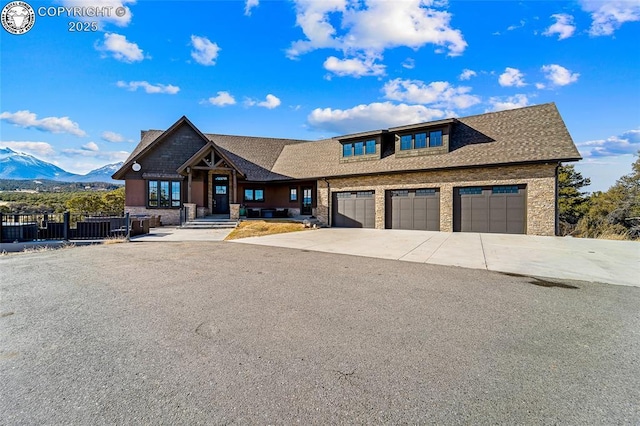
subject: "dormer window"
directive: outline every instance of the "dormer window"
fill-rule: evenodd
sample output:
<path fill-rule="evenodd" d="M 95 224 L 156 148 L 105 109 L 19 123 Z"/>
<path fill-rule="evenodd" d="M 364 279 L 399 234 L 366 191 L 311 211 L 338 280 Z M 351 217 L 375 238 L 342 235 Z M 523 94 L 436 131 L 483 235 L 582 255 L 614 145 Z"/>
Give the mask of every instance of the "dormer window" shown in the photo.
<path fill-rule="evenodd" d="M 343 158 L 345 158 L 376 154 L 376 142 L 373 138 L 372 140 L 350 142 L 344 143 L 342 148 L 343 150 Z"/>
<path fill-rule="evenodd" d="M 429 147 L 438 147 L 442 146 L 442 130 L 437 130 L 439 131 L 435 131 L 429 132 Z"/>
<path fill-rule="evenodd" d="M 436 131 L 423 132 L 405 135 L 400 136 L 400 150 L 404 150 L 421 149 L 429 147 L 442 147 L 442 137 L 443 133 L 441 129 Z"/>

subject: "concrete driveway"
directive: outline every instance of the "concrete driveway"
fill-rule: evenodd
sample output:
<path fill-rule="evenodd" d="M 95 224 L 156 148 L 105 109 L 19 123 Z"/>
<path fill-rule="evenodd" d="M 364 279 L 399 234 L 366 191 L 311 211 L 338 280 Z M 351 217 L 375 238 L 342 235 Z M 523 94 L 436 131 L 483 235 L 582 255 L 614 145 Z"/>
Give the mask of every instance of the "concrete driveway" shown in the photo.
<path fill-rule="evenodd" d="M 306 250 L 353 255 L 431 264 L 446 265 L 519 274 L 531 276 L 588 281 L 640 287 L 640 242 L 616 241 L 562 237 L 546 237 L 522 235 L 435 232 L 421 231 L 330 228 L 323 229 L 234 240 L 238 243 L 294 248 Z"/>

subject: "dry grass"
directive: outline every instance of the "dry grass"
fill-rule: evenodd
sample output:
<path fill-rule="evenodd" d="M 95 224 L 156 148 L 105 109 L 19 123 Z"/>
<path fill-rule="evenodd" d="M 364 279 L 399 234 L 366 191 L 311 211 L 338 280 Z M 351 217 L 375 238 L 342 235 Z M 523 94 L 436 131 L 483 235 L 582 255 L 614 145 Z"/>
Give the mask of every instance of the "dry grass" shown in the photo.
<path fill-rule="evenodd" d="M 127 242 L 127 241 L 126 237 L 120 236 L 116 236 L 118 237 L 110 237 L 105 239 L 104 242 L 105 245 L 116 244 L 123 243 Z"/>
<path fill-rule="evenodd" d="M 305 230 L 304 225 L 301 223 L 282 220 L 284 221 L 244 221 L 225 238 L 225 240 L 229 240 L 268 235 L 275 234 L 301 231 Z"/>

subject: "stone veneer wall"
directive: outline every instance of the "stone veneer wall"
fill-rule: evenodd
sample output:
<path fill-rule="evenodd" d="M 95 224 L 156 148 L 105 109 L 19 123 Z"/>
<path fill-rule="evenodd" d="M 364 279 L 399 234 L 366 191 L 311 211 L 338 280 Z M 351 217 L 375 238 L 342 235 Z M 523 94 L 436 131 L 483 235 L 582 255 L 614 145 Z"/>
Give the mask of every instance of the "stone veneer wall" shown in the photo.
<path fill-rule="evenodd" d="M 331 192 L 375 190 L 375 229 L 385 229 L 385 190 L 398 189 L 440 188 L 440 231 L 445 232 L 453 232 L 453 192 L 454 187 L 526 184 L 527 234 L 551 236 L 555 235 L 556 211 L 556 163 L 547 164 L 491 167 L 396 174 L 363 176 L 348 178 L 329 179 Z M 326 182 L 318 179 L 317 208 L 317 216 L 319 220 L 329 224 L 329 196 Z"/>
<path fill-rule="evenodd" d="M 127 212 L 131 215 L 152 215 L 161 216 L 161 223 L 164 225 L 180 225 L 180 209 L 149 209 L 144 206 L 125 206 L 125 212 Z"/>

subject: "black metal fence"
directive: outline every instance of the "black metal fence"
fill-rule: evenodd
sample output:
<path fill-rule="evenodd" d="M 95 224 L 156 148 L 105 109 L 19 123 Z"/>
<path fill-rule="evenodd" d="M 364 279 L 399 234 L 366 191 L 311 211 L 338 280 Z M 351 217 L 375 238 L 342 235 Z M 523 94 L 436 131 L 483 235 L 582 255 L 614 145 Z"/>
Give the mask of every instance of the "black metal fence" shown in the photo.
<path fill-rule="evenodd" d="M 46 240 L 79 240 L 102 239 L 116 237 L 130 237 L 131 224 L 128 212 L 124 215 L 110 214 L 86 214 L 65 212 L 61 213 L 14 214 L 0 213 L 0 243 L 22 242 Z"/>

